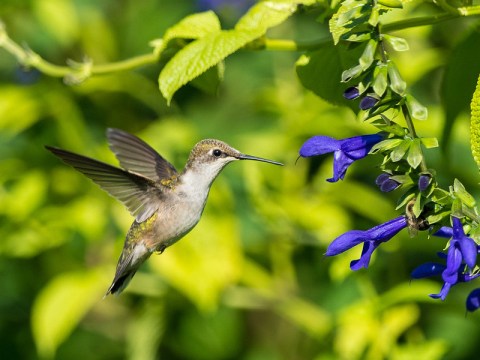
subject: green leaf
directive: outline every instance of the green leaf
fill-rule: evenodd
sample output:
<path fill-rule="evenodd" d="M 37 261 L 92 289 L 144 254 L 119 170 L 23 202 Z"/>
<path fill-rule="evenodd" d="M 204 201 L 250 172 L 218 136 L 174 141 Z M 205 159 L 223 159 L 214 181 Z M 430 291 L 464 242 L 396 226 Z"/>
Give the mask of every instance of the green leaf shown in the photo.
<path fill-rule="evenodd" d="M 35 300 L 33 305 L 31 321 L 33 335 L 39 355 L 44 358 L 52 358 L 58 347 L 69 335 L 92 306 L 100 300 L 105 289 L 103 270 L 97 269 L 87 272 L 62 274 L 56 277 L 43 288 Z"/>
<path fill-rule="evenodd" d="M 378 143 L 373 146 L 370 152 L 373 153 L 380 151 L 385 151 L 390 150 L 394 148 L 396 148 L 404 142 L 404 140 L 400 139 L 388 139 L 382 141 Z"/>
<path fill-rule="evenodd" d="M 350 68 L 342 72 L 341 77 L 341 81 L 343 82 L 347 82 L 359 76 L 363 71 L 363 69 L 361 65 L 357 65 L 355 66 Z"/>
<path fill-rule="evenodd" d="M 412 96 L 410 94 L 406 96 L 406 104 L 410 114 L 414 119 L 421 120 L 426 120 L 428 116 L 428 109 L 419 102 Z"/>
<path fill-rule="evenodd" d="M 403 38 L 385 34 L 384 36 L 383 34 L 383 39 L 389 43 L 393 48 L 394 50 L 399 51 L 407 51 L 409 50 L 409 46 L 407 41 Z"/>
<path fill-rule="evenodd" d="M 417 168 L 420 164 L 423 158 L 423 154 L 422 152 L 420 139 L 414 139 L 411 143 L 408 154 L 407 159 L 407 161 L 412 168 Z"/>
<path fill-rule="evenodd" d="M 163 96 L 170 102 L 175 92 L 181 87 L 205 72 L 248 43 L 264 35 L 268 28 L 275 26 L 281 23 L 294 13 L 297 4 L 293 2 L 281 2 L 265 1 L 255 5 L 241 18 L 233 30 L 227 30 L 210 33 L 203 37 L 190 43 L 177 53 L 165 66 L 162 70 L 159 77 L 159 87 Z"/>
<path fill-rule="evenodd" d="M 358 107 L 357 102 L 347 100 L 343 97 L 343 93 L 349 85 L 340 82 L 344 64 L 349 62 L 349 58 L 345 57 L 341 49 L 330 43 L 318 50 L 313 52 L 309 52 L 301 56 L 296 64 L 296 72 L 303 86 L 313 92 L 318 96 L 331 103 L 337 105 L 346 106 L 350 107 L 353 111 L 358 111 Z"/>
<path fill-rule="evenodd" d="M 386 90 L 388 86 L 387 72 L 387 68 L 386 65 L 382 64 L 378 64 L 375 68 L 373 78 L 374 78 L 373 83 L 373 89 L 376 94 L 380 97 L 382 97 Z"/>
<path fill-rule="evenodd" d="M 359 60 L 359 63 L 363 70 L 364 70 L 368 69 L 373 62 L 375 53 L 378 43 L 376 40 L 372 39 L 370 40 L 369 40 L 362 55 Z"/>
<path fill-rule="evenodd" d="M 392 61 L 388 61 L 387 65 L 387 69 L 390 82 L 390 88 L 396 93 L 400 95 L 404 95 L 406 88 L 406 83 L 401 76 L 397 68 L 393 62 Z"/>
<path fill-rule="evenodd" d="M 463 184 L 457 179 L 456 180 L 455 178 L 453 187 L 456 198 L 457 197 L 466 205 L 471 208 L 475 207 L 476 202 L 474 198 L 471 194 L 467 192 Z"/>
<path fill-rule="evenodd" d="M 334 40 L 335 46 L 340 41 L 341 36 L 351 31 L 351 27 L 345 26 L 349 24 L 355 19 L 357 19 L 362 15 L 362 10 L 365 4 L 364 1 L 346 0 L 348 1 L 343 1 L 340 7 L 336 13 L 332 17 L 329 22 L 329 28 L 331 33 Z"/>
<path fill-rule="evenodd" d="M 462 203 L 461 199 L 457 198 L 455 198 L 452 203 L 451 211 L 451 215 L 457 217 L 462 218 L 464 215 L 462 209 Z"/>
<path fill-rule="evenodd" d="M 386 7 L 393 8 L 403 8 L 403 2 L 400 0 L 379 0 L 378 3 Z"/>
<path fill-rule="evenodd" d="M 432 193 L 431 200 L 436 203 L 440 205 L 444 206 L 451 203 L 452 199 L 449 192 L 444 190 L 440 188 L 435 188 Z"/>
<path fill-rule="evenodd" d="M 401 160 L 407 152 L 412 142 L 409 138 L 405 140 L 401 141 L 400 145 L 393 149 L 391 153 L 390 152 L 390 157 L 393 162 L 397 162 Z"/>
<path fill-rule="evenodd" d="M 434 148 L 438 147 L 439 145 L 437 138 L 433 137 L 428 137 L 430 138 L 422 138 L 420 139 L 422 143 L 427 149 Z"/>
<path fill-rule="evenodd" d="M 398 136 L 402 136 L 402 138 L 405 134 L 405 129 L 401 126 L 398 124 L 394 122 L 390 122 L 388 125 L 383 122 L 376 121 L 371 124 L 377 127 L 377 128 L 381 130 Z M 396 139 L 394 140 L 398 140 L 402 141 L 401 139 Z"/>
<path fill-rule="evenodd" d="M 167 46 L 169 41 L 179 38 L 180 39 L 196 39 L 201 38 L 211 33 L 218 32 L 221 30 L 220 21 L 213 11 L 209 11 L 191 15 L 186 17 L 168 29 L 165 33 L 162 39 L 153 40 L 151 44 L 155 49 L 155 53 L 160 54 Z"/>
<path fill-rule="evenodd" d="M 423 208 L 423 202 L 425 201 L 422 201 L 423 199 L 421 195 L 418 195 L 415 200 L 415 202 L 412 209 L 413 213 L 414 216 L 418 218 L 422 212 Z"/>

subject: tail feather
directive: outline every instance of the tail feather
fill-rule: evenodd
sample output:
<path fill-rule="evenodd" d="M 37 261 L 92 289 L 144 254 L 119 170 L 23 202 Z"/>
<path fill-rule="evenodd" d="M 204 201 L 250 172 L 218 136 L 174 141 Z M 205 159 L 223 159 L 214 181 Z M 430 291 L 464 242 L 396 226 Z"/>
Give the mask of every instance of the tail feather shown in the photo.
<path fill-rule="evenodd" d="M 119 274 L 117 273 L 111 285 L 107 291 L 105 295 L 106 297 L 110 294 L 118 296 L 126 287 L 135 274 L 138 268 L 135 268 Z"/>
<path fill-rule="evenodd" d="M 107 291 L 105 296 L 110 294 L 119 295 L 126 287 L 135 274 L 142 263 L 151 255 L 151 251 L 143 244 L 136 244 L 128 241 L 127 240 L 117 265 L 115 276 L 111 285 Z"/>

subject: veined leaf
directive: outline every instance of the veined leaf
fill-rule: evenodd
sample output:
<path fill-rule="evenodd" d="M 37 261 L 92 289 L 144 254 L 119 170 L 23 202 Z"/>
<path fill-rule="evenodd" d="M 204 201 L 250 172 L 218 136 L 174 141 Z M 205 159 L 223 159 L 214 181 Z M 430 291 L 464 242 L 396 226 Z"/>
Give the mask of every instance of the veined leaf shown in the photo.
<path fill-rule="evenodd" d="M 411 143 L 407 157 L 407 161 L 412 168 L 417 168 L 420 164 L 423 158 L 423 155 L 421 147 L 421 143 L 419 139 L 414 139 Z"/>
<path fill-rule="evenodd" d="M 155 49 L 155 53 L 160 54 L 167 46 L 169 41 L 176 38 L 187 39 L 196 39 L 201 38 L 211 33 L 217 32 L 221 31 L 221 27 L 219 19 L 213 11 L 209 11 L 191 15 L 186 17 L 168 29 L 165 33 L 162 39 L 157 39 L 152 41 L 151 44 Z"/>
<path fill-rule="evenodd" d="M 240 19 L 233 30 L 228 30 L 213 32 L 189 44 L 177 53 L 166 65 L 161 72 L 159 78 L 159 85 L 162 95 L 170 102 L 175 92 L 181 87 L 211 68 L 248 43 L 264 35 L 268 28 L 275 26 L 281 23 L 294 13 L 298 3 L 306 3 L 301 1 L 277 1 L 264 1 L 255 5 Z"/>

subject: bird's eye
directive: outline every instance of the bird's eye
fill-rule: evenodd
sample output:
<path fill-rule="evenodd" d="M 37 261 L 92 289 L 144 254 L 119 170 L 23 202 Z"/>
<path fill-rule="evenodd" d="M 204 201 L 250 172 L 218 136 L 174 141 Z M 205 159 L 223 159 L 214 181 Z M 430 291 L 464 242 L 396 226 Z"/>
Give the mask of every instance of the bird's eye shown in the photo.
<path fill-rule="evenodd" d="M 214 149 L 213 151 L 213 155 L 216 157 L 220 157 L 222 155 L 222 151 L 218 149 Z"/>

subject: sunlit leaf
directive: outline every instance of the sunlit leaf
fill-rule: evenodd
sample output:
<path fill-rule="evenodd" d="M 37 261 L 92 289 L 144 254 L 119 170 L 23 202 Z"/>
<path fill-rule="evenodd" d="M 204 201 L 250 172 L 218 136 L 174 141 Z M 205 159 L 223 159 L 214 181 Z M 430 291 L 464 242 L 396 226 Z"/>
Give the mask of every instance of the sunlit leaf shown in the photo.
<path fill-rule="evenodd" d="M 265 1 L 257 4 L 250 9 L 238 22 L 233 30 L 227 30 L 211 33 L 189 44 L 179 51 L 166 65 L 161 72 L 159 78 L 159 85 L 162 95 L 170 102 L 174 94 L 178 89 L 209 69 L 248 43 L 265 34 L 268 28 L 275 26 L 281 23 L 294 13 L 296 8 L 296 4 L 292 2 L 283 2 Z"/>
<path fill-rule="evenodd" d="M 44 358 L 52 358 L 57 350 L 60 344 L 66 339 L 88 311 L 96 302 L 100 301 L 105 290 L 105 278 L 101 269 L 96 269 L 87 272 L 75 273 L 68 273 L 59 275 L 46 285 L 38 295 L 33 305 L 31 325 L 34 339 L 39 355 Z"/>

